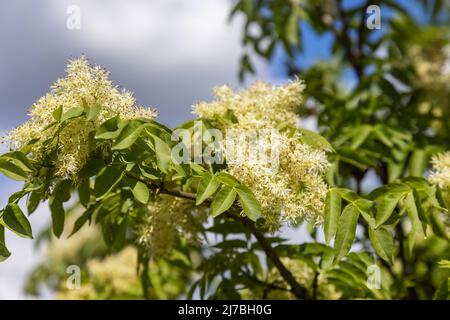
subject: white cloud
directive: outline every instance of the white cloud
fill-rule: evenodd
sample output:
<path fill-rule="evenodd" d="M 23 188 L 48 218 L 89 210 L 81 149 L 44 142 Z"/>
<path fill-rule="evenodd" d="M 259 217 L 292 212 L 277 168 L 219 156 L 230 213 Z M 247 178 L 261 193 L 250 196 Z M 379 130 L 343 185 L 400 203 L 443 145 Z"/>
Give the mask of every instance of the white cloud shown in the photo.
<path fill-rule="evenodd" d="M 229 25 L 228 17 L 230 9 L 230 1 L 226 0 L 155 0 L 151 1 L 143 0 L 118 0 L 108 1 L 108 7 L 101 1 L 77 0 L 79 1 L 52 1 L 52 17 L 61 26 L 65 26 L 64 20 L 68 17 L 66 10 L 68 5 L 78 5 L 81 11 L 81 30 L 66 30 L 65 36 L 79 45 L 87 47 L 97 47 L 102 51 L 124 54 L 128 64 L 137 64 L 141 67 L 164 70 L 166 72 L 180 68 L 185 69 L 204 68 L 211 64 L 221 66 L 221 70 L 231 69 L 236 70 L 238 59 L 241 53 L 240 36 L 242 22 L 238 19 Z"/>

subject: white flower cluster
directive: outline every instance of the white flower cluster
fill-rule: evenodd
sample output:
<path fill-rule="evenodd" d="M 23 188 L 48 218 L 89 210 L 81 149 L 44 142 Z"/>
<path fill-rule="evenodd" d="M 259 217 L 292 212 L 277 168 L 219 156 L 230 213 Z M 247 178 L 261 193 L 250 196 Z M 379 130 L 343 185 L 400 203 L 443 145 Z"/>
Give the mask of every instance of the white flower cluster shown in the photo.
<path fill-rule="evenodd" d="M 50 160 L 55 167 L 56 176 L 64 178 L 73 177 L 86 162 L 89 156 L 90 150 L 89 140 L 91 135 L 99 125 L 106 120 L 117 116 L 122 120 L 138 118 L 154 118 L 157 114 L 155 110 L 135 105 L 135 100 L 130 92 L 116 88 L 108 78 L 108 72 L 100 67 L 90 65 L 85 57 L 70 61 L 66 70 L 67 76 L 56 81 L 51 87 L 51 91 L 33 104 L 29 111 L 29 121 L 13 130 L 6 138 L 14 149 L 21 148 L 33 139 L 40 139 L 32 148 L 32 157 L 39 162 L 44 162 Z M 64 112 L 83 105 L 84 100 L 89 107 L 97 104 L 102 107 L 96 119 L 89 120 L 85 117 L 81 117 L 70 120 L 63 129 L 58 126 L 48 127 L 56 121 L 53 115 L 58 108 L 62 107 Z M 55 159 L 49 159 L 53 147 L 57 149 Z M 55 143 L 45 143 L 52 139 Z"/>
<path fill-rule="evenodd" d="M 175 245 L 181 234 L 185 239 L 192 244 L 198 244 L 200 240 L 198 236 L 202 224 L 206 218 L 206 211 L 202 208 L 196 208 L 192 201 L 165 195 L 161 195 L 159 198 L 149 204 L 147 208 L 147 213 L 144 217 L 144 221 L 140 224 L 137 231 L 138 239 L 138 245 L 146 249 L 150 257 L 164 256 L 165 254 L 169 253 L 171 248 Z"/>
<path fill-rule="evenodd" d="M 90 281 L 82 283 L 80 288 L 70 289 L 65 286 L 66 282 L 63 281 L 56 295 L 57 299 L 64 300 L 103 299 L 110 296 L 115 296 L 119 297 L 133 294 L 140 293 L 140 289 L 139 279 L 137 271 L 137 250 L 130 246 L 125 248 L 117 254 L 109 256 L 103 259 L 91 259 L 87 261 L 86 272 L 89 277 Z"/>
<path fill-rule="evenodd" d="M 433 183 L 439 186 L 442 192 L 442 194 L 447 206 L 450 207 L 450 152 L 445 152 L 434 156 L 431 161 L 432 165 L 432 171 L 430 175 L 429 180 Z M 447 224 L 450 229 L 450 216 L 447 214 Z"/>
<path fill-rule="evenodd" d="M 446 153 L 441 153 L 437 155 L 432 158 L 432 164 L 433 170 L 430 176 L 430 180 L 435 183 L 440 187 L 445 190 L 450 186 L 450 152 L 444 152 Z"/>
<path fill-rule="evenodd" d="M 327 188 L 323 176 L 329 165 L 325 152 L 314 148 L 307 144 L 302 142 L 300 132 L 292 135 L 287 132 L 279 132 L 277 136 L 279 163 L 277 173 L 268 173 L 264 164 L 248 161 L 228 162 L 228 171 L 242 183 L 250 187 L 261 204 L 266 224 L 270 229 L 275 230 L 279 228 L 281 220 L 296 223 L 307 217 L 317 222 L 321 222 Z M 211 121 L 216 128 L 224 131 L 229 129 L 246 131 L 251 130 L 276 129 L 286 125 L 295 127 L 299 119 L 295 112 L 302 105 L 304 85 L 302 81 L 297 80 L 283 86 L 273 87 L 268 83 L 258 82 L 247 90 L 237 93 L 227 86 L 219 87 L 214 90 L 215 100 L 209 103 L 201 102 L 193 107 L 193 112 L 200 117 Z M 227 118 L 231 113 L 238 121 L 229 121 Z M 252 150 L 243 150 L 244 155 Z M 242 148 L 250 148 L 245 143 Z"/>
<path fill-rule="evenodd" d="M 414 68 L 418 76 L 417 83 L 418 85 L 434 92 L 441 90 L 449 91 L 450 87 L 450 45 L 441 48 L 437 48 L 432 46 L 428 46 L 424 48 L 414 44 L 409 50 L 409 56 L 413 63 Z"/>

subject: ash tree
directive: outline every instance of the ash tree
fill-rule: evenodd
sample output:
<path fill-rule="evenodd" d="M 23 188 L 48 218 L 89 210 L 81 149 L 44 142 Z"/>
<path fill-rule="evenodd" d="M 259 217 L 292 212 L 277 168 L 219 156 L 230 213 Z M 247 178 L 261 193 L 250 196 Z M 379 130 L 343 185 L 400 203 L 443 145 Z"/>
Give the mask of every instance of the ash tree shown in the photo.
<path fill-rule="evenodd" d="M 231 14 L 244 16 L 243 43 L 246 52 L 241 61 L 241 78 L 255 72 L 252 61 L 256 55 L 270 62 L 276 51 L 282 56 L 289 81 L 276 87 L 259 81 L 238 92 L 227 86 L 215 87 L 213 100 L 193 105 L 193 119 L 171 129 L 157 122 L 157 110 L 136 105 L 132 94 L 113 85 L 104 69 L 90 64 L 85 57 L 69 61 L 64 78 L 57 80 L 48 93 L 31 106 L 29 120 L 3 138 L 10 151 L 0 156 L 0 171 L 9 178 L 23 182 L 23 189 L 11 195 L 6 206 L 0 212 L 0 260 L 11 256 L 4 239 L 5 231 L 48 244 L 47 259 L 31 273 L 25 290 L 37 296 L 42 285 L 51 286 L 61 299 L 166 299 L 171 298 L 286 299 L 449 299 L 450 236 L 450 124 L 449 111 L 450 77 L 449 10 L 442 1 L 416 1 L 426 13 L 426 21 L 415 21 L 408 8 L 394 1 L 371 1 L 350 5 L 344 1 L 325 1 L 237 0 Z M 332 37 L 331 59 L 306 66 L 299 63 L 303 49 L 315 44 L 302 41 L 305 28 Z M 48 204 L 52 225 L 40 235 L 34 235 L 27 217 L 42 203 Z M 66 268 L 70 265 L 81 266 L 81 285 L 75 289 L 68 286 Z M 366 24 L 371 4 L 381 6 L 380 30 Z M 303 243 L 294 243 L 283 238 L 286 227 L 302 235 Z M 305 120 L 316 122 L 317 132 L 304 128 Z"/>

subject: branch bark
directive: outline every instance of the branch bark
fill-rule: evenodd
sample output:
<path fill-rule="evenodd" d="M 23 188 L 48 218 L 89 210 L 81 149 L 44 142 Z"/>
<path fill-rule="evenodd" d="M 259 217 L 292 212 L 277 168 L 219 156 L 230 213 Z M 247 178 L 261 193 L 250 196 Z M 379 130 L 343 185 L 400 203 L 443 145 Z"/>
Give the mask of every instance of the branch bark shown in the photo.
<path fill-rule="evenodd" d="M 271 260 L 274 265 L 278 270 L 283 278 L 289 285 L 293 294 L 300 299 L 311 299 L 310 295 L 306 288 L 305 288 L 300 285 L 292 274 L 284 265 L 277 254 L 261 232 L 257 228 L 253 222 L 246 218 L 234 215 L 229 215 L 234 219 L 240 221 L 255 237 L 263 249 L 267 257 Z"/>

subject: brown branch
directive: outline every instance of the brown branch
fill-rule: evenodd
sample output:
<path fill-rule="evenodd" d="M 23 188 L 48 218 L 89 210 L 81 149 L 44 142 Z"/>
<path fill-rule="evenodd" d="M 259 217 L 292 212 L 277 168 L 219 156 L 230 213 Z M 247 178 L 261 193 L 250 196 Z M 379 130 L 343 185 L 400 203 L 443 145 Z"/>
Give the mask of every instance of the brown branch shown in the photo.
<path fill-rule="evenodd" d="M 315 300 L 317 300 L 318 290 L 318 283 L 319 273 L 320 272 L 316 271 L 314 276 L 313 283 L 313 289 L 312 298 Z"/>
<path fill-rule="evenodd" d="M 283 278 L 291 288 L 292 293 L 299 299 L 310 299 L 307 289 L 301 286 L 289 270 L 284 265 L 277 254 L 266 239 L 261 231 L 257 229 L 254 223 L 247 218 L 232 214 L 229 214 L 229 217 L 241 222 L 255 237 L 267 256 L 278 270 Z M 150 181 L 141 178 L 127 171 L 126 175 L 144 183 L 152 190 L 160 193 L 195 201 L 196 195 L 192 193 L 185 192 L 177 190 L 168 190 L 152 181 Z"/>
<path fill-rule="evenodd" d="M 335 28 L 332 29 L 336 37 L 341 43 L 344 48 L 345 53 L 349 62 L 352 66 L 356 73 L 359 80 L 361 80 L 363 76 L 363 70 L 362 66 L 360 62 L 360 55 L 358 52 L 354 52 L 351 40 L 349 33 L 349 25 L 346 14 L 343 8 L 341 0 L 336 0 L 336 3 L 339 16 L 342 21 L 342 30 L 340 31 Z"/>
<path fill-rule="evenodd" d="M 363 7 L 363 11 L 361 16 L 360 23 L 358 27 L 358 54 L 360 58 L 363 54 L 363 46 L 366 39 L 368 29 L 365 26 L 366 15 L 367 9 L 370 5 L 371 4 L 371 0 L 366 0 L 366 2 Z"/>
<path fill-rule="evenodd" d="M 170 195 L 190 200 L 196 200 L 196 195 L 192 193 L 185 192 L 178 190 L 169 190 L 158 184 L 152 181 L 147 180 L 135 175 L 134 174 L 130 172 L 126 172 L 126 175 L 131 178 L 137 180 L 146 184 L 148 188 L 154 192 L 158 192 L 158 193 Z"/>
<path fill-rule="evenodd" d="M 249 280 L 254 282 L 265 287 L 265 290 L 275 290 L 282 291 L 291 292 L 291 290 L 285 287 L 280 286 L 278 285 L 274 282 L 266 282 L 259 279 L 258 278 L 247 273 L 246 272 L 246 276 Z"/>
<path fill-rule="evenodd" d="M 293 294 L 300 299 L 310 299 L 309 293 L 305 288 L 300 285 L 292 274 L 284 265 L 277 254 L 261 232 L 257 228 L 253 222 L 246 218 L 240 216 L 234 215 L 229 215 L 234 219 L 241 222 L 245 226 L 246 226 L 255 237 L 267 256 L 278 270 L 283 278 L 289 285 Z"/>

